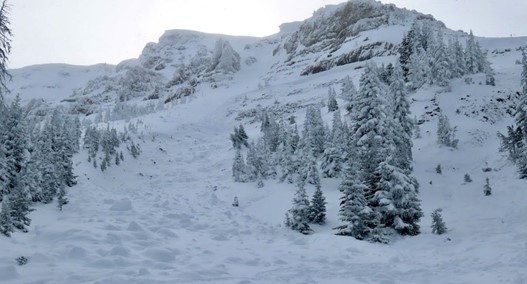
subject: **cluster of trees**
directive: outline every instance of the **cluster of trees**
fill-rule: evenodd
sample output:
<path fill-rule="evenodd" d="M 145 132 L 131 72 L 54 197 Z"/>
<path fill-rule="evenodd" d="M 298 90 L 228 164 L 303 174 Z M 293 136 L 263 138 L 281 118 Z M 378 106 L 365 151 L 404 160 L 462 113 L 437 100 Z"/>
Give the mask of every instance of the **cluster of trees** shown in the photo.
<path fill-rule="evenodd" d="M 527 56 L 525 52 L 523 52 L 522 59 L 521 88 L 521 97 L 519 103 L 516 108 L 515 119 L 515 125 L 507 126 L 507 135 L 497 132 L 501 142 L 500 149 L 501 152 L 507 152 L 510 160 L 516 164 L 518 168 L 520 179 L 527 179 L 527 147 L 526 149 L 527 141 Z"/>
<path fill-rule="evenodd" d="M 84 138 L 83 148 L 87 150 L 88 154 L 88 162 L 92 163 L 95 168 L 98 166 L 98 160 L 100 169 L 104 172 L 109 167 L 113 164 L 118 165 L 124 161 L 124 155 L 120 148 L 121 144 L 129 142 L 130 145 L 127 144 L 127 149 L 134 158 L 137 158 L 141 152 L 139 145 L 134 143 L 128 134 L 125 132 L 118 133 L 116 129 L 108 126 L 104 129 L 98 129 L 96 126 L 86 127 Z M 101 153 L 101 157 L 96 157 L 100 151 Z"/>
<path fill-rule="evenodd" d="M 313 232 L 309 225 L 309 223 L 323 225 L 326 221 L 326 201 L 320 186 L 317 186 L 310 203 L 309 198 L 305 189 L 305 185 L 300 181 L 296 192 L 292 202 L 293 204 L 291 209 L 286 214 L 284 224 L 288 227 L 303 234 L 309 234 Z"/>
<path fill-rule="evenodd" d="M 399 50 L 400 55 L 399 61 L 403 68 L 405 81 L 410 83 L 410 89 L 417 89 L 427 83 L 442 86 L 448 86 L 451 79 L 458 78 L 468 74 L 474 74 L 483 72 L 487 75 L 486 80 L 486 85 L 494 85 L 495 81 L 494 77 L 494 73 L 486 57 L 486 53 L 483 51 L 471 32 L 464 46 L 459 41 L 457 38 L 450 38 L 445 45 L 443 30 L 434 31 L 429 21 L 416 21 L 405 35 Z"/>
<path fill-rule="evenodd" d="M 331 128 L 323 123 L 320 106 L 308 106 L 301 134 L 296 123 L 286 123 L 282 120 L 277 121 L 272 115 L 266 112 L 262 113 L 261 137 L 247 147 L 241 147 L 237 150 L 233 165 L 233 175 L 236 182 L 258 182 L 262 187 L 264 179 L 273 178 L 292 183 L 297 182 L 299 186 L 286 222 L 290 227 L 303 233 L 310 233 L 310 204 L 304 188 L 304 184 L 312 184 L 319 190 L 321 177 L 343 179 L 339 188 L 342 193 L 339 215 L 342 224 L 335 228 L 337 234 L 378 242 L 387 242 L 389 234 L 414 235 L 419 233 L 418 221 L 423 215 L 418 197 L 418 183 L 412 175 L 412 133 L 415 123 L 410 117 L 410 110 L 403 70 L 399 64 L 395 65 L 389 79 L 390 84 L 386 84 L 381 78 L 381 68 L 369 63 L 360 79 L 360 88 L 356 89 L 351 79 L 345 78 L 340 96 L 344 101 L 344 108 L 347 113 L 346 119 L 342 118 L 338 105 L 330 104 L 334 114 Z M 246 148 L 247 158 L 242 157 Z M 330 90 L 330 102 L 334 95 Z"/>
<path fill-rule="evenodd" d="M 56 198 L 60 211 L 68 201 L 66 197 L 66 188 L 76 184 L 73 168 L 72 157 L 79 149 L 79 142 L 81 134 L 79 118 L 72 118 L 66 115 L 59 109 L 55 109 L 51 117 L 41 124 L 28 125 L 26 118 L 18 97 L 7 107 L 0 96 L 0 199 L 2 203 L 2 211 L 0 215 L 0 233 L 8 236 L 17 229 L 26 233 L 31 221 L 28 216 L 33 202 L 51 203 Z"/>

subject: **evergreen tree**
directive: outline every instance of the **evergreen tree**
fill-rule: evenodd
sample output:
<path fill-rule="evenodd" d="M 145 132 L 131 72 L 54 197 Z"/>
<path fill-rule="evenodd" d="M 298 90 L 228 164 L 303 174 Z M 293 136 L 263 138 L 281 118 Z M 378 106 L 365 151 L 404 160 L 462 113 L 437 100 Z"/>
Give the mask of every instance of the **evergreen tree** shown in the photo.
<path fill-rule="evenodd" d="M 430 82 L 431 74 L 431 69 L 428 61 L 429 61 L 427 56 L 424 50 L 419 49 L 411 55 L 409 65 L 407 80 L 410 84 L 410 88 L 413 90 L 419 89 L 421 87 L 425 84 Z"/>
<path fill-rule="evenodd" d="M 11 219 L 13 227 L 23 232 L 27 232 L 31 222 L 31 220 L 28 216 L 31 211 L 34 211 L 30 207 L 31 199 L 21 182 L 17 182 L 14 191 L 8 201 L 11 204 L 9 204 Z"/>
<path fill-rule="evenodd" d="M 438 138 L 438 144 L 443 145 L 448 147 L 457 148 L 458 141 L 459 140 L 455 138 L 456 127 L 451 127 L 449 121 L 448 117 L 445 115 L 441 114 L 439 115 L 438 124 L 437 134 Z"/>
<path fill-rule="evenodd" d="M 322 156 L 321 169 L 323 178 L 330 178 L 339 177 L 342 170 L 342 159 L 340 150 L 333 143 L 329 143 Z"/>
<path fill-rule="evenodd" d="M 464 181 L 465 183 L 469 183 L 473 181 L 472 180 L 469 174 L 468 173 L 464 175 Z"/>
<path fill-rule="evenodd" d="M 6 79 L 10 78 L 7 68 L 8 56 L 11 51 L 11 38 L 12 34 L 10 26 L 10 21 L 8 17 L 8 8 L 7 1 L 5 0 L 1 2 L 0 11 L 0 101 L 3 93 L 7 89 L 6 84 Z"/>
<path fill-rule="evenodd" d="M 0 143 L 3 144 L 2 151 L 4 155 L 3 159 L 4 171 L 3 183 L 6 187 L 4 190 L 4 195 L 10 193 L 14 188 L 18 178 L 19 174 L 25 167 L 27 155 L 28 141 L 28 136 L 24 117 L 22 116 L 23 112 L 20 106 L 20 98 L 17 96 L 10 106 L 6 111 L 5 120 L 3 124 L 3 130 L 0 134 Z"/>
<path fill-rule="evenodd" d="M 347 113 L 351 113 L 353 108 L 353 104 L 355 100 L 355 98 L 357 94 L 357 90 L 352 80 L 349 76 L 346 76 L 343 80 L 341 92 L 341 97 L 344 101 L 344 107 L 347 112 Z"/>
<path fill-rule="evenodd" d="M 410 117 L 410 106 L 403 78 L 402 70 L 399 65 L 395 65 L 391 81 L 392 82 L 389 88 L 393 103 L 392 102 L 393 110 L 393 121 L 394 125 L 392 129 L 393 137 L 395 144 L 395 151 L 394 153 L 397 166 L 405 170 L 411 170 L 411 163 L 413 159 L 412 152 L 412 148 L 413 144 L 412 139 L 412 134 L 414 127 L 414 123 Z"/>
<path fill-rule="evenodd" d="M 236 153 L 234 159 L 232 168 L 232 172 L 234 179 L 235 182 L 245 182 L 246 180 L 246 175 L 245 173 L 246 169 L 246 165 L 243 157 L 239 148 L 238 150 L 237 148 Z"/>
<path fill-rule="evenodd" d="M 521 95 L 519 103 L 516 109 L 515 118 L 516 126 L 521 129 L 522 134 L 523 138 L 527 137 L 527 56 L 525 52 L 523 52 L 522 59 L 521 87 Z"/>
<path fill-rule="evenodd" d="M 230 140 L 231 140 L 233 144 L 233 148 L 238 149 L 239 149 L 243 146 L 248 147 L 248 137 L 243 127 L 244 126 L 240 124 L 239 128 L 235 127 L 234 129 L 234 133 L 230 135 Z"/>
<path fill-rule="evenodd" d="M 416 51 L 417 35 L 418 37 L 416 29 L 417 25 L 415 21 L 411 28 L 404 36 L 401 45 L 399 49 L 399 63 L 401 64 L 403 71 L 403 76 L 408 82 L 408 76 L 410 72 L 411 68 L 411 64 L 410 63 L 412 55 L 414 55 Z"/>
<path fill-rule="evenodd" d="M 67 198 L 66 197 L 66 189 L 63 187 L 62 186 L 59 190 L 57 197 L 57 203 L 58 203 L 57 207 L 58 207 L 61 212 L 62 210 L 64 205 L 68 204 L 69 202 Z"/>
<path fill-rule="evenodd" d="M 134 143 L 133 141 L 131 142 L 130 151 L 133 158 L 137 158 L 140 154 L 140 150 L 139 145 L 135 144 Z M 94 159 L 94 163 L 95 165 L 95 161 Z"/>
<path fill-rule="evenodd" d="M 345 176 L 339 187 L 339 189 L 342 194 L 340 200 L 339 219 L 343 224 L 335 228 L 337 235 L 351 236 L 357 239 L 362 240 L 367 238 L 370 232 L 371 221 L 374 216 L 374 213 L 368 205 L 368 203 L 365 197 L 365 192 L 368 188 L 366 184 L 360 180 L 360 175 L 356 170 L 356 165 L 350 160 L 351 165 L 347 168 Z"/>
<path fill-rule="evenodd" d="M 493 69 L 489 67 L 489 68 L 486 69 L 485 72 L 486 79 L 485 84 L 491 86 L 495 86 L 495 73 Z"/>
<path fill-rule="evenodd" d="M 326 205 L 327 203 L 320 186 L 317 186 L 314 194 L 311 201 L 310 206 L 310 212 L 309 219 L 310 223 L 318 224 L 321 225 L 325 224 L 326 220 Z"/>
<path fill-rule="evenodd" d="M 446 233 L 448 229 L 447 228 L 445 223 L 443 220 L 441 215 L 442 209 L 435 209 L 431 215 L 432 219 L 432 223 L 431 227 L 432 229 L 432 233 L 440 235 Z"/>
<path fill-rule="evenodd" d="M 336 100 L 336 93 L 334 89 L 332 88 L 330 88 L 328 94 L 328 102 L 327 107 L 328 105 L 328 112 L 332 112 L 338 110 L 338 104 Z"/>
<path fill-rule="evenodd" d="M 302 182 L 299 182 L 299 185 L 295 193 L 292 203 L 293 203 L 292 208 L 288 212 L 286 216 L 286 224 L 288 224 L 291 229 L 299 232 L 303 234 L 309 234 L 313 232 L 309 225 L 310 207 L 309 200 L 306 191 Z"/>
<path fill-rule="evenodd" d="M 449 82 L 452 77 L 452 72 L 451 74 L 452 67 L 450 63 L 450 59 L 452 55 L 448 53 L 448 51 L 443 41 L 443 35 L 442 31 L 439 31 L 436 39 L 434 42 L 435 44 L 432 56 L 433 56 L 432 60 L 433 62 L 431 65 L 431 70 L 433 81 L 436 84 L 440 86 L 448 86 Z"/>
<path fill-rule="evenodd" d="M 411 178 L 399 168 L 391 164 L 393 161 L 389 158 L 381 163 L 377 169 L 377 174 L 380 178 L 377 185 L 378 189 L 374 196 L 375 202 L 379 206 L 375 209 L 381 214 L 381 223 L 384 227 L 393 229 L 402 235 L 415 235 L 419 234 L 419 227 L 418 223 L 423 214 L 420 207 L 420 201 L 417 196 L 417 190 Z"/>
<path fill-rule="evenodd" d="M 286 179 L 289 183 L 293 183 L 297 176 L 299 165 L 297 157 L 295 154 L 295 150 L 296 148 L 295 144 L 298 144 L 297 137 L 295 137 L 294 130 L 293 131 L 287 132 L 283 147 L 281 149 L 281 154 L 280 165 L 282 170 L 280 178 L 279 177 L 280 182 L 284 182 Z"/>
<path fill-rule="evenodd" d="M 467 40 L 466 46 L 465 57 L 467 69 L 469 73 L 474 74 L 480 72 L 484 72 L 487 65 L 487 62 L 484 54 L 476 40 L 471 30 Z"/>
<path fill-rule="evenodd" d="M 10 204 L 6 198 L 3 199 L 2 204 L 0 215 L 0 233 L 8 237 L 10 237 L 12 232 L 14 232 L 13 222 L 11 218 L 11 211 Z"/>
<path fill-rule="evenodd" d="M 307 152 L 309 153 L 304 153 L 302 158 L 302 162 L 299 175 L 300 175 L 300 179 L 304 182 L 315 185 L 316 186 L 320 186 L 320 175 L 318 170 L 317 161 L 316 159 L 311 152 Z"/>
<path fill-rule="evenodd" d="M 385 107 L 385 92 L 375 71 L 375 66 L 371 65 L 367 65 L 360 81 L 360 88 L 356 103 L 357 110 L 360 110 L 357 114 L 352 131 L 352 140 L 355 145 L 352 145 L 352 149 L 356 149 L 357 153 L 356 159 L 360 162 L 359 168 L 360 172 L 365 176 L 361 179 L 367 184 L 368 188 L 366 196 L 372 197 L 376 189 L 376 182 L 375 171 L 380 162 L 384 160 L 388 152 L 393 151 L 393 146 L 392 133 L 388 127 L 387 118 Z"/>
<path fill-rule="evenodd" d="M 310 106 L 307 110 L 304 125 L 303 137 L 305 141 L 305 145 L 309 151 L 311 151 L 315 158 L 324 152 L 325 146 L 325 137 L 326 139 L 324 124 L 321 115 L 320 109 L 314 106 Z"/>

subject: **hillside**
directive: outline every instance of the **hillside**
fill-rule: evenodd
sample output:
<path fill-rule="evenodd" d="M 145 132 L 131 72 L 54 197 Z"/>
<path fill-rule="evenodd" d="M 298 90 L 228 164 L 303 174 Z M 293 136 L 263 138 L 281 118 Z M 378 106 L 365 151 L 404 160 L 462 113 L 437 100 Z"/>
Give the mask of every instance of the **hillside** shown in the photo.
<path fill-rule="evenodd" d="M 423 122 L 420 126 L 422 138 L 413 140 L 414 172 L 421 186 L 419 196 L 422 201 L 421 235 L 411 237 L 396 236 L 388 246 L 334 235 L 338 220 L 340 179 L 322 179 L 322 189 L 328 201 L 327 225 L 313 225 L 314 235 L 302 235 L 283 226 L 284 214 L 290 208 L 295 185 L 266 179 L 264 188 L 257 188 L 256 183 L 233 183 L 231 168 L 235 152 L 228 138 L 234 127 L 242 123 L 251 139 L 261 136 L 259 115 L 262 109 L 271 109 L 276 116 L 294 116 L 300 126 L 303 122 L 307 107 L 327 100 L 328 88 L 334 87 L 339 93 L 345 77 L 350 76 L 357 86 L 366 62 L 391 63 L 396 61 L 397 47 L 415 19 L 433 22 L 432 26 L 464 41 L 467 35 L 449 30 L 431 17 L 366 0 L 354 1 L 351 11 L 362 11 L 350 17 L 346 4 L 321 9 L 305 22 L 284 25 L 279 34 L 266 38 L 235 37 L 177 30 L 167 31 L 157 43 L 148 43 L 140 57 L 112 66 L 99 65 L 86 67 L 55 65 L 34 66 L 13 71 L 12 95 L 19 93 L 25 103 L 34 98 L 42 98 L 53 105 L 60 104 L 87 124 L 100 122 L 122 130 L 134 124 L 142 153 L 136 160 L 127 154 L 124 164 L 111 167 L 104 172 L 88 163 L 85 150 L 74 157 L 78 184 L 68 190 L 69 202 L 60 213 L 54 205 L 37 205 L 31 216 L 32 224 L 28 233 L 16 233 L 10 238 L 0 237 L 0 280 L 4 283 L 387 283 L 527 283 L 525 247 L 527 202 L 524 180 L 518 179 L 516 168 L 498 149 L 497 130 L 502 132 L 514 121 L 509 113 L 516 102 L 514 94 L 520 90 L 521 48 L 527 46 L 527 38 L 477 38 L 496 73 L 496 86 L 485 85 L 485 74 L 468 75 L 451 81 L 449 87 L 425 86 L 410 94 L 412 115 Z M 457 128 L 458 149 L 439 146 L 437 142 L 437 106 Z M 431 234 L 431 213 L 435 208 L 441 208 L 449 231 L 444 235 Z M 492 196 L 484 196 L 482 190 L 488 176 L 493 190 Z M 113 116 L 124 105 L 140 110 Z M 28 265 L 18 266 L 14 260 L 20 256 L 29 257 Z M 330 125 L 333 115 L 322 107 L 323 120 Z M 332 25 L 335 14 L 349 20 Z M 474 182 L 465 183 L 462 177 L 469 173 Z M 235 195 L 239 198 L 240 207 L 231 206 Z M 314 194 L 315 186 L 307 185 L 308 195 Z M 439 163 L 443 169 L 441 176 L 434 170 Z"/>

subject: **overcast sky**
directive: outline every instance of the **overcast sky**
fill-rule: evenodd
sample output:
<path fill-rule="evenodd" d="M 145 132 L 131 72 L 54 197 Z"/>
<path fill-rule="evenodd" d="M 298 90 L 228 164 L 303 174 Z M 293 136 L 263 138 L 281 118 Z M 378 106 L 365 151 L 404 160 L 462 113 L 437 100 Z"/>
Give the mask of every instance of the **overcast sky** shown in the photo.
<path fill-rule="evenodd" d="M 42 63 L 64 63 L 84 65 L 99 63 L 108 63 L 115 64 L 125 59 L 138 57 L 147 42 L 156 41 L 166 29 L 188 29 L 206 32 L 239 35 L 266 36 L 278 32 L 278 27 L 281 23 L 302 20 L 311 16 L 313 11 L 325 5 L 343 2 L 343 0 L 138 0 L 7 0 L 11 5 L 10 17 L 14 34 L 12 52 L 9 66 L 13 68 Z M 416 10 L 432 15 L 453 29 L 473 30 L 477 36 L 496 36 L 507 37 L 511 35 L 522 36 L 527 35 L 527 0 L 383 0 L 382 3 L 394 3 L 398 6 Z"/>

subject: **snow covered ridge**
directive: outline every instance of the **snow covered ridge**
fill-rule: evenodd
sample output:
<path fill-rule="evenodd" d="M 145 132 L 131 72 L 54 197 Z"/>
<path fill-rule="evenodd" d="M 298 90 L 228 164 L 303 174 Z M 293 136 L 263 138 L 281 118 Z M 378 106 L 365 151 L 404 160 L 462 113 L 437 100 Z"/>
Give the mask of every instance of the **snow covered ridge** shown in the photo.
<path fill-rule="evenodd" d="M 73 112 L 88 115 L 115 101 L 125 102 L 136 98 L 145 100 L 160 99 L 166 103 L 220 86 L 229 86 L 233 78 L 241 76 L 239 71 L 257 73 L 256 77 L 261 78 L 263 84 L 277 76 L 292 76 L 307 75 L 329 70 L 335 67 L 363 61 L 376 57 L 395 55 L 404 34 L 415 20 L 431 22 L 435 29 L 444 29 L 444 25 L 429 16 L 390 5 L 384 5 L 377 1 L 363 0 L 327 6 L 316 11 L 311 18 L 299 23 L 283 24 L 278 34 L 264 38 L 242 37 L 203 33 L 185 30 L 171 30 L 164 33 L 157 43 L 148 43 L 138 58 L 123 61 L 115 67 L 108 67 L 101 71 L 99 67 L 78 67 L 93 70 L 85 74 L 68 71 L 59 71 L 65 74 L 70 73 L 71 82 L 79 82 L 74 84 L 57 83 L 61 78 L 48 78 L 47 82 L 56 82 L 41 87 L 32 83 L 23 83 L 25 74 L 15 74 L 14 92 L 21 94 L 22 98 L 39 96 L 39 91 L 54 85 L 64 92 L 55 92 L 53 96 L 67 99 Z"/>

